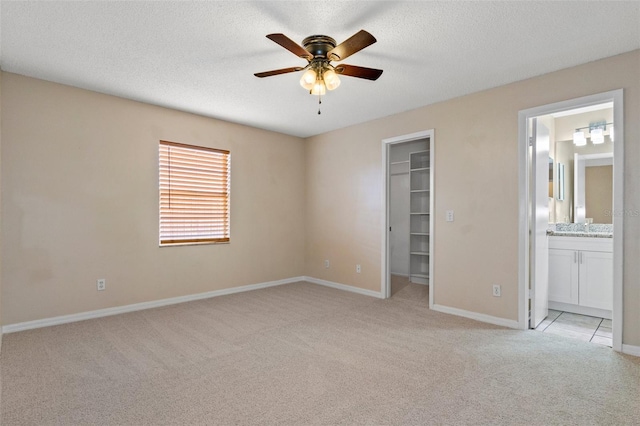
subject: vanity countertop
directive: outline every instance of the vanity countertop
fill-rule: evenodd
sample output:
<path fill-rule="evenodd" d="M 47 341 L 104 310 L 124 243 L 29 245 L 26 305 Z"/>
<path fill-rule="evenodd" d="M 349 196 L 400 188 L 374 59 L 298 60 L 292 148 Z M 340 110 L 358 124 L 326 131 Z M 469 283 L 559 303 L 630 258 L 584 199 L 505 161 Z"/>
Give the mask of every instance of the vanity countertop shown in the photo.
<path fill-rule="evenodd" d="M 572 237 L 577 237 L 600 238 L 612 238 L 614 233 L 610 232 L 596 232 L 574 231 L 567 231 L 547 230 L 547 235 L 551 236 Z"/>

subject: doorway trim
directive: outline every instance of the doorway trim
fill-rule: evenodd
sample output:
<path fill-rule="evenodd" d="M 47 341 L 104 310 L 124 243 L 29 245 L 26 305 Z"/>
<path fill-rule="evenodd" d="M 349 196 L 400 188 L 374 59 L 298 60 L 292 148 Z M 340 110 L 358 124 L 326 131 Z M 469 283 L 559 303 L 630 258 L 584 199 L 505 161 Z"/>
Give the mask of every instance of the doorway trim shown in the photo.
<path fill-rule="evenodd" d="M 422 139 L 429 139 L 430 159 L 430 184 L 431 188 L 435 188 L 434 171 L 435 150 L 434 137 L 434 129 L 431 129 L 385 139 L 382 140 L 382 159 L 383 181 L 382 189 L 383 221 L 382 235 L 381 274 L 381 293 L 383 298 L 391 298 L 390 277 L 389 228 L 390 211 L 389 200 L 390 180 L 389 175 L 390 171 L 388 162 L 390 149 L 391 145 L 415 141 Z M 429 226 L 429 251 L 430 255 L 429 262 L 429 308 L 433 307 L 433 299 L 434 283 L 433 279 L 434 257 L 433 243 L 434 241 L 434 201 L 435 195 L 433 191 L 430 194 L 430 210 L 431 214 Z"/>
<path fill-rule="evenodd" d="M 612 316 L 613 350 L 622 351 L 623 309 L 623 234 L 624 212 L 624 128 L 623 89 L 615 90 L 559 102 L 519 111 L 518 116 L 519 209 L 518 271 L 518 324 L 520 329 L 528 329 L 529 325 L 529 261 L 529 215 L 528 208 L 531 196 L 528 189 L 530 184 L 529 175 L 527 171 L 528 157 L 527 123 L 530 118 L 572 109 L 605 103 L 613 101 L 613 119 L 616 138 L 614 145 L 613 200 L 613 210 L 612 214 L 613 230 L 613 308 Z"/>

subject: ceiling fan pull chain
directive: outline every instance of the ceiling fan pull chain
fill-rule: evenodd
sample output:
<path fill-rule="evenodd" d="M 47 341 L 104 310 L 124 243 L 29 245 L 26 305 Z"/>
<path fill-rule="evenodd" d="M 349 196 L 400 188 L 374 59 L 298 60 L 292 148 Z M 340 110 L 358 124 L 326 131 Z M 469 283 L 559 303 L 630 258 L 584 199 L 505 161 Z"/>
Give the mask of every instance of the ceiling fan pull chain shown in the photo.
<path fill-rule="evenodd" d="M 321 115 L 321 109 L 320 111 L 322 101 L 321 100 L 321 95 L 319 95 L 319 102 L 318 115 Z"/>

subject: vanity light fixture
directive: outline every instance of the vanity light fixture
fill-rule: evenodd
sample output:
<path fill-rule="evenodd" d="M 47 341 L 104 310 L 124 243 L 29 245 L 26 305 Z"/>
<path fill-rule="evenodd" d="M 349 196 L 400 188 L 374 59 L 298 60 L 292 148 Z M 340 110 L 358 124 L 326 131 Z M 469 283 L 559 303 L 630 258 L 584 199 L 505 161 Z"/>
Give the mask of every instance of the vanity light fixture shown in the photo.
<path fill-rule="evenodd" d="M 596 128 L 598 129 L 593 129 L 591 132 L 591 140 L 594 145 L 599 144 L 603 144 L 604 142 L 604 136 L 603 129 L 601 128 Z"/>
<path fill-rule="evenodd" d="M 576 131 L 573 135 L 573 141 L 574 145 L 578 146 L 582 146 L 586 145 L 587 142 L 583 131 L 576 130 Z"/>
<path fill-rule="evenodd" d="M 585 146 L 587 142 L 585 134 L 583 130 L 585 129 L 589 129 L 591 142 L 595 145 L 604 143 L 604 132 L 609 124 L 610 128 L 609 133 L 610 139 L 613 143 L 614 138 L 613 129 L 613 122 L 609 123 L 605 121 L 595 122 L 591 123 L 587 126 L 575 129 L 573 136 L 573 142 L 575 146 Z"/>

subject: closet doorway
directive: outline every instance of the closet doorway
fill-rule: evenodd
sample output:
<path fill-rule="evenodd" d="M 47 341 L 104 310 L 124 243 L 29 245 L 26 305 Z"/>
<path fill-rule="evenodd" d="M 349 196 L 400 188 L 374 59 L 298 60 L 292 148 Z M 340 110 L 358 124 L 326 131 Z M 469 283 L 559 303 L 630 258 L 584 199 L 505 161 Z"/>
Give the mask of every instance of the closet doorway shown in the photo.
<path fill-rule="evenodd" d="M 382 140 L 383 168 L 385 172 L 384 193 L 385 217 L 383 235 L 382 285 L 381 291 L 386 298 L 394 297 L 410 299 L 432 305 L 433 284 L 431 279 L 433 268 L 433 220 L 431 216 L 433 209 L 433 158 L 433 130 Z"/>

